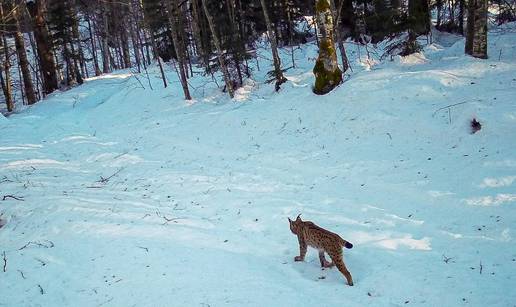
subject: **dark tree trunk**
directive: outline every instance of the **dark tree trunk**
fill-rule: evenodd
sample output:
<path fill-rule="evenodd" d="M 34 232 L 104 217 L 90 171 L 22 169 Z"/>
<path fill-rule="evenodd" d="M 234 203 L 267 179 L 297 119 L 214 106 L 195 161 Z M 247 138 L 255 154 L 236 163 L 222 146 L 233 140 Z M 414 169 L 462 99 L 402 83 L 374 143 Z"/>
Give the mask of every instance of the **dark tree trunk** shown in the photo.
<path fill-rule="evenodd" d="M 179 72 L 180 80 L 186 100 L 190 100 L 192 99 L 189 91 L 187 78 L 186 73 L 186 62 L 183 41 L 180 41 L 178 32 L 184 30 L 178 26 L 179 24 L 178 20 L 180 17 L 178 11 L 177 2 L 175 1 L 172 3 L 168 2 L 167 6 L 169 17 L 169 21 L 171 28 L 171 33 L 177 59 Z"/>
<path fill-rule="evenodd" d="M 224 57 L 222 49 L 216 30 L 215 25 L 213 21 L 213 17 L 211 15 L 207 6 L 207 0 L 202 0 L 202 3 L 207 20 L 212 34 L 213 42 L 216 48 L 219 62 L 223 75 L 227 90 L 231 98 L 235 97 L 234 96 L 234 91 L 233 87 L 227 67 L 223 57 Z"/>
<path fill-rule="evenodd" d="M 37 99 L 35 93 L 31 75 L 29 67 L 23 34 L 21 33 L 19 21 L 19 9 L 15 7 L 12 11 L 13 12 L 15 29 L 14 36 L 16 50 L 19 64 L 22 75 L 25 95 L 27 99 L 27 103 L 30 105 L 36 103 Z"/>
<path fill-rule="evenodd" d="M 104 1 L 102 8 L 102 20 L 103 24 L 102 37 L 102 43 L 103 47 L 102 51 L 103 65 L 103 73 L 109 73 L 111 69 L 110 64 L 111 60 L 110 62 L 109 41 L 108 16 L 108 9 L 109 11 L 108 4 Z"/>
<path fill-rule="evenodd" d="M 275 87 L 276 91 L 279 91 L 281 84 L 285 83 L 288 80 L 284 76 L 281 67 L 281 62 L 278 51 L 277 42 L 275 34 L 268 12 L 265 0 L 260 0 L 266 24 L 272 51 L 274 66 L 274 70 L 276 81 Z"/>
<path fill-rule="evenodd" d="M 36 0 L 33 2 L 28 2 L 27 7 L 32 19 L 34 35 L 36 41 L 38 54 L 43 77 L 43 91 L 44 95 L 48 95 L 58 88 L 58 81 L 52 45 L 45 17 L 46 5 L 45 0 Z"/>
<path fill-rule="evenodd" d="M 467 28 L 465 48 L 465 53 L 481 59 L 487 59 L 488 55 L 487 54 L 487 0 L 469 0 L 468 13 Z"/>

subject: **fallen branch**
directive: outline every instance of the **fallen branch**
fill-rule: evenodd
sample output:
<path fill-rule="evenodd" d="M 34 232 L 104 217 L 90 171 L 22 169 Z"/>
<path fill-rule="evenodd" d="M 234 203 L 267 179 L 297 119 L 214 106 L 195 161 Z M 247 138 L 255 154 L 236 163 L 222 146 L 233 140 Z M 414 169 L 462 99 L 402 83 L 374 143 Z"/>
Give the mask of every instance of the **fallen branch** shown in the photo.
<path fill-rule="evenodd" d="M 124 168 L 121 168 L 113 174 L 108 177 L 106 177 L 100 176 L 100 180 L 96 181 L 96 182 L 104 184 L 107 184 L 111 178 L 112 178 L 119 174 L 123 169 Z"/>
<path fill-rule="evenodd" d="M 6 272 L 7 264 L 7 259 L 5 251 L 3 253 L 3 262 L 4 260 L 3 270 L 4 274 Z"/>
<path fill-rule="evenodd" d="M 436 110 L 432 115 L 432 117 L 436 117 L 434 116 L 440 111 L 446 109 L 450 109 L 452 107 L 464 104 L 475 101 L 482 101 L 478 99 L 477 100 L 469 101 L 464 101 L 459 103 L 448 105 L 444 107 L 442 107 Z"/>
<path fill-rule="evenodd" d="M 48 248 L 52 248 L 55 246 L 53 242 L 48 240 L 44 240 L 46 241 L 46 244 L 43 243 L 30 241 L 22 247 L 17 250 L 21 250 L 26 248 L 30 246 L 30 245 L 34 245 L 40 247 Z"/>
<path fill-rule="evenodd" d="M 177 223 L 177 220 L 184 219 L 179 217 L 177 218 L 169 218 L 166 216 L 162 214 L 161 213 L 160 211 L 156 211 L 156 215 L 159 217 L 164 219 L 166 221 L 161 225 L 164 225 L 170 222 L 174 222 Z"/>
<path fill-rule="evenodd" d="M 0 181 L 0 183 L 9 182 L 14 182 L 11 180 L 9 180 L 7 176 L 3 176 L 3 177 Z"/>
<path fill-rule="evenodd" d="M 442 258 L 443 256 L 443 261 L 446 263 L 450 263 L 448 262 L 454 258 L 451 257 L 446 257 L 443 253 Z"/>
<path fill-rule="evenodd" d="M 147 252 L 149 252 L 149 249 L 147 247 L 137 246 L 138 248 L 143 249 Z"/>
<path fill-rule="evenodd" d="M 26 278 L 24 274 L 23 271 L 19 270 L 18 271 L 21 275 L 23 279 L 27 279 Z"/>
<path fill-rule="evenodd" d="M 9 198 L 20 201 L 24 201 L 24 197 L 22 196 L 8 195 L 4 195 L 2 201 L 6 201 Z"/>

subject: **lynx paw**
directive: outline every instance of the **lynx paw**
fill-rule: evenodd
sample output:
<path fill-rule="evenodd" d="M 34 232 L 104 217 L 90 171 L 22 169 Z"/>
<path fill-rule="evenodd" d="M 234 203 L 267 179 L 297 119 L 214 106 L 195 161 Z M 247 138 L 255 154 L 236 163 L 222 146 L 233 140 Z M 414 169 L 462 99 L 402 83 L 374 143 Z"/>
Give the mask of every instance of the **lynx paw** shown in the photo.
<path fill-rule="evenodd" d="M 297 262 L 298 261 L 303 261 L 304 260 L 303 257 L 299 256 L 297 256 L 293 259 Z"/>

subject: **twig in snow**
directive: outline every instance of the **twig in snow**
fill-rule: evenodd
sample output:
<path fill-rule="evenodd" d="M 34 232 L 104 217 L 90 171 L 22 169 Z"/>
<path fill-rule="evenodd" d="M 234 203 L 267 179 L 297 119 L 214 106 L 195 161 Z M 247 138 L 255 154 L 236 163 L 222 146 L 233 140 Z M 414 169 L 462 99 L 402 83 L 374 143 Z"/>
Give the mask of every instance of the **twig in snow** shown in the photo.
<path fill-rule="evenodd" d="M 45 243 L 43 243 L 30 241 L 22 247 L 17 250 L 21 250 L 26 248 L 30 246 L 30 245 L 34 245 L 40 247 L 48 248 L 52 248 L 55 246 L 53 242 L 48 240 L 43 240 L 47 242 Z"/>
<path fill-rule="evenodd" d="M 138 248 L 143 249 L 147 252 L 149 252 L 149 249 L 147 247 L 137 246 Z"/>
<path fill-rule="evenodd" d="M 480 271 L 479 269 L 480 276 L 482 274 L 483 266 L 481 260 L 480 263 Z"/>
<path fill-rule="evenodd" d="M 41 266 L 45 266 L 48 264 L 46 262 L 38 258 L 33 258 L 41 264 Z"/>
<path fill-rule="evenodd" d="M 432 115 L 432 117 L 436 117 L 435 116 L 438 112 L 442 110 L 451 108 L 452 107 L 464 104 L 471 102 L 473 101 L 465 101 L 458 103 L 449 105 L 444 107 L 442 107 L 436 110 Z M 479 100 L 474 100 L 477 101 L 481 101 Z"/>
<path fill-rule="evenodd" d="M 128 151 L 125 152 L 114 157 L 113 156 L 113 160 L 114 160 L 127 154 L 128 154 Z"/>
<path fill-rule="evenodd" d="M 135 78 L 142 88 L 143 89 L 145 90 L 146 89 L 142 82 L 141 81 L 137 76 L 135 72 L 132 72 L 132 73 L 131 77 Z"/>
<path fill-rule="evenodd" d="M 443 253 L 442 258 L 443 256 L 443 261 L 446 263 L 450 263 L 448 262 L 454 258 L 451 257 L 446 257 Z"/>
<path fill-rule="evenodd" d="M 18 271 L 21 275 L 23 279 L 27 279 L 26 278 L 24 274 L 23 271 L 19 270 Z"/>
<path fill-rule="evenodd" d="M 73 98 L 74 101 L 73 104 L 72 108 L 76 108 L 75 107 L 78 102 L 78 98 L 79 99 L 78 95 L 75 95 Z"/>
<path fill-rule="evenodd" d="M 20 201 L 24 201 L 24 197 L 22 196 L 8 195 L 4 195 L 2 201 L 4 201 L 9 198 L 14 199 Z"/>
<path fill-rule="evenodd" d="M 38 286 L 40 290 L 40 294 L 43 295 L 45 293 L 41 285 L 39 283 Z"/>
<path fill-rule="evenodd" d="M 182 218 L 169 218 L 162 214 L 161 213 L 160 211 L 156 211 L 156 215 L 159 217 L 164 219 L 166 221 L 161 225 L 164 225 L 170 222 L 174 222 L 177 223 L 177 220 L 184 219 Z"/>
<path fill-rule="evenodd" d="M 386 133 L 390 139 L 391 141 L 392 139 L 392 137 L 390 133 Z"/>
<path fill-rule="evenodd" d="M 0 183 L 9 182 L 14 182 L 11 180 L 9 180 L 7 176 L 3 176 L 3 177 L 0 181 Z"/>
<path fill-rule="evenodd" d="M 112 178 L 119 174 L 123 169 L 124 168 L 121 168 L 113 174 L 108 177 L 106 177 L 100 176 L 100 180 L 96 181 L 96 182 L 104 184 L 107 184 L 111 178 Z"/>
<path fill-rule="evenodd" d="M 114 297 L 109 298 L 107 301 L 105 301 L 97 306 L 99 306 L 99 307 L 106 304 L 111 302 L 112 300 L 113 302 Z"/>
<path fill-rule="evenodd" d="M 3 253 L 3 262 L 4 260 L 3 270 L 4 274 L 6 272 L 7 264 L 7 259 L 5 251 Z"/>

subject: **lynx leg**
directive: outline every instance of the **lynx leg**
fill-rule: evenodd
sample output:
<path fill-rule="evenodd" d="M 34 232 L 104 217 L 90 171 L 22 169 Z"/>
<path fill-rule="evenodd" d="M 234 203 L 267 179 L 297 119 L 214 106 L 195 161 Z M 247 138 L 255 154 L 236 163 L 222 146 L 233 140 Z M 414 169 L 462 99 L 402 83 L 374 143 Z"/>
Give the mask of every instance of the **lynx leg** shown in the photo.
<path fill-rule="evenodd" d="M 330 255 L 333 261 L 337 267 L 340 272 L 344 275 L 347 280 L 349 286 L 353 286 L 353 282 L 352 277 L 350 273 L 347 269 L 343 261 L 342 252 L 342 251 L 338 254 L 334 255 Z"/>
<path fill-rule="evenodd" d="M 329 268 L 335 265 L 334 264 L 333 262 L 328 262 L 325 257 L 324 252 L 324 250 L 319 250 L 319 257 L 322 269 L 323 268 Z"/>
<path fill-rule="evenodd" d="M 305 256 L 307 251 L 307 245 L 305 241 L 300 238 L 299 238 L 300 256 L 297 256 L 293 259 L 296 261 L 304 261 Z"/>

